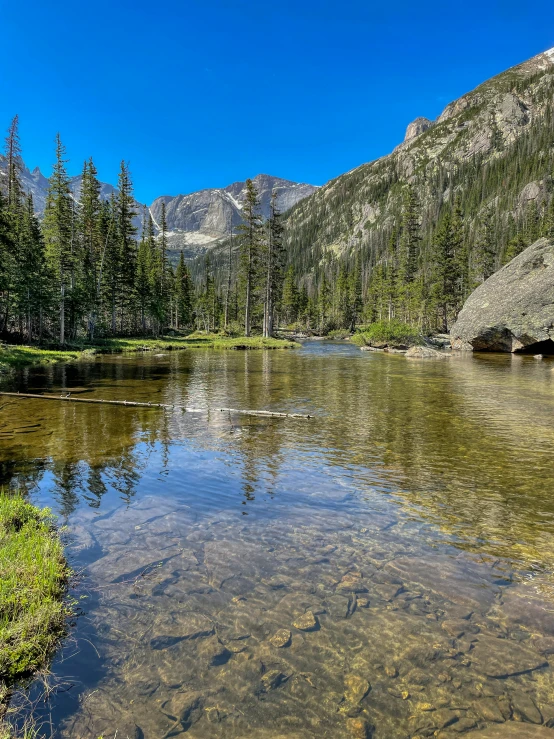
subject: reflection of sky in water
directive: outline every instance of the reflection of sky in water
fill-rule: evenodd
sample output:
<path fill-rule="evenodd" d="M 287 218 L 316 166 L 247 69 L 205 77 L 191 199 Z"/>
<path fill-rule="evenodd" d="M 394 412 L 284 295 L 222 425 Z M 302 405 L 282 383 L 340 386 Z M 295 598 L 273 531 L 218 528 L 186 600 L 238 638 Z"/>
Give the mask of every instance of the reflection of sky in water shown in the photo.
<path fill-rule="evenodd" d="M 52 505 L 73 526 L 75 563 L 87 566 L 82 586 L 88 593 L 87 609 L 55 669 L 56 680 L 76 686 L 52 699 L 52 709 L 66 736 L 130 735 L 154 737 L 186 733 L 192 737 L 277 737 L 284 726 L 286 736 L 361 736 L 375 725 L 377 738 L 433 733 L 455 723 L 458 731 L 521 715 L 522 690 L 540 712 L 553 702 L 552 676 L 534 639 L 551 635 L 543 617 L 552 566 L 554 406 L 552 363 L 517 357 L 460 357 L 444 362 L 410 362 L 401 357 L 365 354 L 350 345 L 312 342 L 295 352 L 185 352 L 156 357 L 105 357 L 95 363 L 24 372 L 18 387 L 31 391 L 70 389 L 75 394 L 209 407 L 265 408 L 316 413 L 314 420 L 270 420 L 215 413 L 198 417 L 184 413 L 35 401 L 6 402 L 0 414 L 0 472 L 5 483 L 26 485 L 40 503 Z M 306 610 L 314 612 L 318 628 L 306 633 L 293 625 Z M 357 680 L 369 680 L 373 689 L 358 701 L 348 692 Z M 272 633 L 291 630 L 291 644 L 280 650 L 271 645 Z M 485 663 L 505 662 L 508 677 L 486 675 Z M 427 701 L 438 710 L 419 718 L 418 705 Z M 500 635 L 513 656 L 498 653 Z"/>

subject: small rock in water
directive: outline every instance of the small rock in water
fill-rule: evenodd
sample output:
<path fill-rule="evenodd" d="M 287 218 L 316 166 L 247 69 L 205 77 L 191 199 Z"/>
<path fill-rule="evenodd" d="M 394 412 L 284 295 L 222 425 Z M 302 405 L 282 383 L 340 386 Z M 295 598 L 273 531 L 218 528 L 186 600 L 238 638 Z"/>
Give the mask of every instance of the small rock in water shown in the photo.
<path fill-rule="evenodd" d="M 479 640 L 470 654 L 472 660 L 486 676 L 497 678 L 502 678 L 527 672 L 543 667 L 547 664 L 546 660 L 534 651 L 512 640 L 482 636 Z"/>
<path fill-rule="evenodd" d="M 286 678 L 285 674 L 278 670 L 270 670 L 263 675 L 261 679 L 263 689 L 267 692 L 278 687 Z"/>
<path fill-rule="evenodd" d="M 541 360 L 545 357 L 544 356 L 543 354 L 535 354 L 537 355 L 533 355 L 533 358 L 537 360 Z"/>
<path fill-rule="evenodd" d="M 345 699 L 350 703 L 357 704 L 369 693 L 371 686 L 369 682 L 360 676 L 353 674 L 345 676 L 345 684 L 346 688 L 345 693 Z"/>
<path fill-rule="evenodd" d="M 365 719 L 361 718 L 349 718 L 347 721 L 347 727 L 350 734 L 353 739 L 368 739 L 371 735 L 371 727 Z"/>
<path fill-rule="evenodd" d="M 312 612 L 313 611 L 308 611 L 293 622 L 293 626 L 298 629 L 304 631 L 310 631 L 315 630 L 318 626 L 318 621 Z"/>
<path fill-rule="evenodd" d="M 477 701 L 474 706 L 476 712 L 484 721 L 498 723 L 503 723 L 509 715 L 506 717 L 501 709 L 500 704 L 493 698 L 484 698 Z"/>
<path fill-rule="evenodd" d="M 272 645 L 277 648 L 283 648 L 289 646 L 291 641 L 291 632 L 286 629 L 279 629 L 269 640 Z"/>
<path fill-rule="evenodd" d="M 516 691 L 511 696 L 511 701 L 515 719 L 526 723 L 535 724 L 542 724 L 542 716 L 540 712 L 531 697 L 527 694 L 521 691 Z"/>

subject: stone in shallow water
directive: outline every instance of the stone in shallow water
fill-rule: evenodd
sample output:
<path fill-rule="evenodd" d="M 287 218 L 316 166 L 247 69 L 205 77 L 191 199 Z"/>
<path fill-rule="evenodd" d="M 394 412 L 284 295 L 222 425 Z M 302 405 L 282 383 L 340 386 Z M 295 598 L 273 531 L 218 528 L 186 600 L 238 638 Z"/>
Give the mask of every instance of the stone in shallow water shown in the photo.
<path fill-rule="evenodd" d="M 548 636 L 554 636 L 554 608 L 553 604 L 538 598 L 535 594 L 526 592 L 524 586 L 507 590 L 503 597 L 503 603 L 498 609 L 499 615 L 505 618 L 509 625 L 521 626 L 533 632 Z"/>
<path fill-rule="evenodd" d="M 544 726 L 540 726 L 509 721 L 503 724 L 494 726 L 467 734 L 467 739 L 554 739 L 554 730 L 548 728 Z"/>
<path fill-rule="evenodd" d="M 370 683 L 364 678 L 358 675 L 353 674 L 345 676 L 345 684 L 346 688 L 344 696 L 347 702 L 356 704 L 360 702 L 369 692 L 371 688 Z"/>
<path fill-rule="evenodd" d="M 283 648 L 289 646 L 291 641 L 291 632 L 286 629 L 279 629 L 269 640 L 272 645 L 277 648 Z"/>
<path fill-rule="evenodd" d="M 318 625 L 318 621 L 314 615 L 312 611 L 308 611 L 293 622 L 293 626 L 298 629 L 304 631 L 311 631 L 316 629 Z"/>
<path fill-rule="evenodd" d="M 184 640 L 200 638 L 210 636 L 214 633 L 214 629 L 213 624 L 210 619 L 201 614 L 187 613 L 168 614 L 160 619 L 154 630 L 155 634 L 150 641 L 150 646 L 155 650 L 165 649 L 178 643 Z"/>
<path fill-rule="evenodd" d="M 511 697 L 511 701 L 514 715 L 514 719 L 527 723 L 536 724 L 541 724 L 543 720 L 542 716 L 536 705 L 530 696 L 522 691 L 517 691 L 512 693 Z"/>
<path fill-rule="evenodd" d="M 486 697 L 475 702 L 474 707 L 475 711 L 484 721 L 498 723 L 502 723 L 509 718 L 510 712 L 506 710 L 507 707 L 503 704 L 498 702 L 495 698 L 490 697 Z"/>
<path fill-rule="evenodd" d="M 481 636 L 470 653 L 471 660 L 486 676 L 497 678 L 502 678 L 531 671 L 547 665 L 546 660 L 535 651 L 512 640 L 503 639 L 485 636 Z"/>

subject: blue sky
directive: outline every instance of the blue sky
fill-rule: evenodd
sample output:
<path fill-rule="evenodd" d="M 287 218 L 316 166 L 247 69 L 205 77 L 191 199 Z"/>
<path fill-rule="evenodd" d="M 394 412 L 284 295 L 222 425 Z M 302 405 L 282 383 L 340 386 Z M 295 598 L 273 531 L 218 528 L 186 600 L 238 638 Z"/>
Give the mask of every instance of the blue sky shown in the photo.
<path fill-rule="evenodd" d="M 284 0 L 276 3 L 245 0 L 166 0 L 162 4 L 135 0 L 97 0 L 93 3 L 33 0 L 21 4 L 0 0 L 0 128 L 6 129 L 12 116 L 18 112 L 25 163 L 50 174 L 54 134 L 59 131 L 68 151 L 70 173 L 78 173 L 85 157 L 94 156 L 102 180 L 115 182 L 120 159 L 130 162 L 138 200 L 149 203 L 158 195 L 184 193 L 207 187 L 219 187 L 262 172 L 317 185 L 390 151 L 403 137 L 406 125 L 417 116 L 436 117 L 447 103 L 491 76 L 554 45 L 554 4 L 552 0 L 439 2 Z"/>

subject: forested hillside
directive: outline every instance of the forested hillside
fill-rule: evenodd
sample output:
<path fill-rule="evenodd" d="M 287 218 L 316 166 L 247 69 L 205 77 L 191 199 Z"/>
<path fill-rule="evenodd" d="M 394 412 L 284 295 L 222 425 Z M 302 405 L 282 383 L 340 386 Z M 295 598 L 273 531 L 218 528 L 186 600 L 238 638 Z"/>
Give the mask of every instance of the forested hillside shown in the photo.
<path fill-rule="evenodd" d="M 340 308 L 344 269 L 352 276 L 352 283 L 360 282 L 364 321 L 395 316 L 428 329 L 447 328 L 471 289 L 541 235 L 554 233 L 554 51 L 547 52 L 498 76 L 448 106 L 436 122 L 412 127 L 406 140 L 392 154 L 335 179 L 290 210 L 285 220 L 285 244 L 300 287 L 305 287 L 317 314 L 317 303 L 328 302 L 321 293 L 330 289 L 335 296 L 335 318 L 344 323 Z M 342 304 L 350 302 L 349 313 L 356 312 L 356 290 L 352 289 L 350 299 L 343 297 Z"/>
<path fill-rule="evenodd" d="M 324 332 L 334 328 L 352 328 L 356 323 L 396 319 L 425 331 L 448 330 L 470 291 L 541 235 L 554 235 L 554 51 L 548 51 L 488 81 L 448 106 L 435 122 L 420 118 L 409 125 L 405 141 L 391 154 L 336 178 L 290 209 L 284 216 L 284 244 L 287 266 L 278 306 L 281 321 Z M 211 254 L 208 267 L 222 286 L 233 264 L 224 245 Z M 205 260 L 198 260 L 191 267 L 200 286 L 207 270 Z"/>

